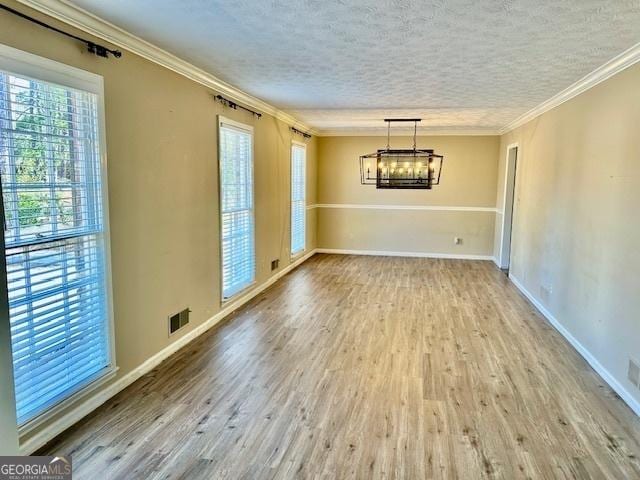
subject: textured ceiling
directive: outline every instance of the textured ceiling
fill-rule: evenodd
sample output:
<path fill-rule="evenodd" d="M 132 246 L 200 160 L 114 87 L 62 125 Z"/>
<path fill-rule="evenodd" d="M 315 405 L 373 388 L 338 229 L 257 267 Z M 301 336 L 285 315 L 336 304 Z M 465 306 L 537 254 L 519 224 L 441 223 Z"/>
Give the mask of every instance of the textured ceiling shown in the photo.
<path fill-rule="evenodd" d="M 75 4 L 184 59 L 247 92 L 285 110 L 316 129 L 375 127 L 386 116 L 419 115 L 427 126 L 438 129 L 499 129 L 640 41 L 640 0 L 483 0 L 372 0 L 73 0 Z"/>

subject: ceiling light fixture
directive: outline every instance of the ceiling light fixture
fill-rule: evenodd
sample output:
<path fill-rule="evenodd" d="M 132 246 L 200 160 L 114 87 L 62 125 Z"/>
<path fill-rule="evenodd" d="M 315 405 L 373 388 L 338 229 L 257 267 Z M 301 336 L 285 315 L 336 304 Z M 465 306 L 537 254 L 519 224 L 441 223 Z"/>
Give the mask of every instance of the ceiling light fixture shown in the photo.
<path fill-rule="evenodd" d="M 444 156 L 434 153 L 433 149 L 417 149 L 416 141 L 417 133 L 417 124 L 422 119 L 384 119 L 387 124 L 387 143 L 386 148 L 377 150 L 376 152 L 360 156 L 360 163 L 361 185 L 375 185 L 380 189 L 430 189 L 435 185 L 439 185 Z M 413 149 L 390 149 L 390 128 L 392 122 L 414 122 Z"/>

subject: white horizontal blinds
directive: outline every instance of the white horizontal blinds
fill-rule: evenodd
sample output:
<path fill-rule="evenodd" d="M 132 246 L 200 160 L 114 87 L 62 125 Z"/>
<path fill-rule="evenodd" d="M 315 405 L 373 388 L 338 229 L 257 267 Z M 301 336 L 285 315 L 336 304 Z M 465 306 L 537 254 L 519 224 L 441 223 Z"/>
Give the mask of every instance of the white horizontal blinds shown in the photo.
<path fill-rule="evenodd" d="M 291 254 L 297 254 L 305 250 L 306 224 L 306 201 L 305 197 L 306 189 L 306 178 L 305 174 L 306 156 L 306 148 L 301 145 L 293 144 L 292 148 L 291 163 Z"/>
<path fill-rule="evenodd" d="M 110 363 L 110 355 L 107 314 L 99 147 L 97 125 L 97 95 L 11 74 L 0 72 L 0 164 L 5 220 L 5 247 L 15 388 L 18 422 L 23 424 L 76 391 L 105 371 Z"/>
<path fill-rule="evenodd" d="M 221 122 L 219 130 L 220 152 L 221 224 L 222 260 L 222 291 L 224 299 L 229 298 L 254 282 L 255 278 L 254 208 L 253 187 L 252 132 Z"/>

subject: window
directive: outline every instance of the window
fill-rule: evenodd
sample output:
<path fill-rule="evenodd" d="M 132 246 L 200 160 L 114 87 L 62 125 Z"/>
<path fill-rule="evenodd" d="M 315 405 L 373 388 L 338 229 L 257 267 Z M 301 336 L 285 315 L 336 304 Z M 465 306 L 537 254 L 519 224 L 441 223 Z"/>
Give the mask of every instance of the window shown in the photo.
<path fill-rule="evenodd" d="M 255 282 L 254 204 L 253 195 L 253 128 L 219 117 L 219 164 L 220 186 L 221 226 L 222 282 L 222 296 L 225 301 Z"/>
<path fill-rule="evenodd" d="M 103 203 L 104 178 L 101 173 L 101 135 L 100 122 L 102 81 L 99 77 L 2 46 L 0 50 L 0 172 L 5 223 L 4 231 L 13 364 L 18 423 L 22 426 L 111 371 L 113 363 L 107 269 L 108 254 Z M 62 82 L 66 79 L 75 86 L 47 81 L 52 77 Z"/>
<path fill-rule="evenodd" d="M 306 226 L 306 201 L 305 197 L 306 183 L 306 175 L 305 171 L 306 161 L 306 146 L 302 144 L 293 143 L 291 157 L 291 254 L 294 255 L 303 252 L 305 248 Z"/>

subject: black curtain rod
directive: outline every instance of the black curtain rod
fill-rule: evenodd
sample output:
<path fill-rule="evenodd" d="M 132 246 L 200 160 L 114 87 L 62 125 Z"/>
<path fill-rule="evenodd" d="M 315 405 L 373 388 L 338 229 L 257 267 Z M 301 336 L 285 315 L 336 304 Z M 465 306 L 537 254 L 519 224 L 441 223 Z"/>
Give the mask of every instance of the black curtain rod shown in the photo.
<path fill-rule="evenodd" d="M 311 138 L 312 135 L 308 133 L 301 131 L 294 127 L 290 127 L 293 132 L 303 136 L 305 138 Z"/>
<path fill-rule="evenodd" d="M 254 115 L 258 118 L 261 118 L 262 114 L 260 113 L 238 104 L 229 99 L 226 98 L 218 94 L 215 96 L 215 100 L 220 101 L 220 103 L 233 109 L 237 109 L 239 108 L 249 112 Z"/>
<path fill-rule="evenodd" d="M 0 9 L 1 9 L 27 20 L 46 28 L 79 41 L 87 45 L 88 51 L 100 57 L 108 58 L 111 53 L 114 57 L 119 58 L 122 56 L 122 52 L 118 50 L 113 50 L 104 46 L 82 38 L 59 29 L 27 15 L 0 3 Z"/>

